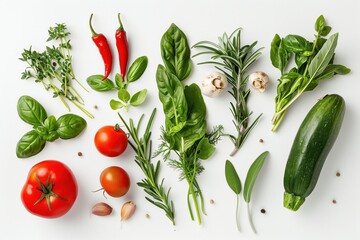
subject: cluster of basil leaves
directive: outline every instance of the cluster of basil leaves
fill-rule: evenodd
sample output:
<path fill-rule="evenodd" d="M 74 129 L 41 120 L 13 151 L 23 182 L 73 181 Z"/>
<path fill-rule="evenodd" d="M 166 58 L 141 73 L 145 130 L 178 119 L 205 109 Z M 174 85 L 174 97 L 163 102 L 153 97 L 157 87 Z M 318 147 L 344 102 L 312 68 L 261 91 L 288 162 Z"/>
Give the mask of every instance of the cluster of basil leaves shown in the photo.
<path fill-rule="evenodd" d="M 342 65 L 334 64 L 335 50 L 338 38 L 338 33 L 333 34 L 327 39 L 325 38 L 330 32 L 332 28 L 326 24 L 325 18 L 322 15 L 317 18 L 315 25 L 316 36 L 313 42 L 308 41 L 304 37 L 297 35 L 288 35 L 282 39 L 277 33 L 272 41 L 271 45 L 270 56 L 272 65 L 280 70 L 281 74 L 277 88 L 277 95 L 275 99 L 276 104 L 275 113 L 272 124 L 276 125 L 276 122 L 281 120 L 287 108 L 305 91 L 310 91 L 317 87 L 320 81 L 332 78 L 336 74 L 346 75 L 351 70 Z M 292 56 L 295 62 L 295 66 L 291 68 L 288 72 L 284 72 Z"/>
<path fill-rule="evenodd" d="M 196 178 L 204 169 L 199 160 L 199 159 L 206 160 L 215 152 L 215 144 L 219 137 L 219 131 L 215 131 L 211 134 L 206 134 L 206 106 L 200 90 L 199 86 L 194 83 L 184 87 L 181 81 L 185 80 L 190 75 L 192 68 L 192 63 L 190 57 L 190 48 L 185 35 L 174 23 L 169 28 L 164 34 L 161 40 L 161 54 L 165 67 L 162 65 L 158 65 L 156 76 L 159 98 L 163 106 L 163 110 L 165 117 L 165 128 L 163 129 L 162 138 L 163 142 L 155 155 L 162 154 L 165 160 L 169 160 L 169 165 L 180 171 L 180 179 L 186 179 L 189 186 L 188 199 L 192 198 L 195 207 L 198 220 L 201 223 L 197 197 L 200 196 L 201 209 L 203 209 L 203 199 L 201 190 Z M 170 158 L 170 151 L 174 151 L 179 158 L 177 159 Z M 193 213 L 189 204 L 189 209 L 191 217 L 194 221 Z"/>
<path fill-rule="evenodd" d="M 17 143 L 16 150 L 17 157 L 22 158 L 27 158 L 35 155 L 42 151 L 45 146 L 46 142 L 52 142 L 60 138 L 65 140 L 73 138 L 79 135 L 87 125 L 86 121 L 81 117 L 74 114 L 67 114 L 63 115 L 57 119 L 53 116 L 48 116 L 46 111 L 40 103 L 30 96 L 21 96 L 18 101 L 17 106 L 17 111 L 20 118 L 25 122 L 33 126 L 33 130 L 26 133 Z"/>
<path fill-rule="evenodd" d="M 129 83 L 137 81 L 142 75 L 146 69 L 148 64 L 148 58 L 145 56 L 141 56 L 132 63 L 126 76 L 126 82 L 121 76 L 118 72 L 115 76 L 115 82 L 108 78 L 103 81 L 104 75 L 93 75 L 88 77 L 87 80 L 88 85 L 94 90 L 100 92 L 106 92 L 114 90 L 118 90 L 118 99 L 112 99 L 109 104 L 113 110 L 124 108 L 128 111 L 129 106 L 138 106 L 142 104 L 145 100 L 147 96 L 147 89 L 144 89 L 135 93 L 135 94 L 131 96 L 127 89 Z"/>

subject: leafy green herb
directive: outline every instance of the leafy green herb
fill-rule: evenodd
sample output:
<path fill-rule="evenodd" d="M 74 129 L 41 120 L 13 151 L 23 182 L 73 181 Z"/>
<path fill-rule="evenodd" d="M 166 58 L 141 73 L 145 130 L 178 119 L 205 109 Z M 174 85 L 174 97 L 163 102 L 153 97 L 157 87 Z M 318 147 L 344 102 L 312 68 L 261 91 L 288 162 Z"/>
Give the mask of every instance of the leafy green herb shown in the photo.
<path fill-rule="evenodd" d="M 194 220 L 193 206 L 194 207 L 199 225 L 202 222 L 200 213 L 200 209 L 205 214 L 204 204 L 204 200 L 201 189 L 196 178 L 204 169 L 201 163 L 200 159 L 209 159 L 215 150 L 214 146 L 222 134 L 222 126 L 216 127 L 212 133 L 206 134 L 206 106 L 201 93 L 200 89 L 196 84 L 192 84 L 184 88 L 180 81 L 185 79 L 189 74 L 191 70 L 190 51 L 185 35 L 179 28 L 172 24 L 167 32 L 164 33 L 161 43 L 161 51 L 166 68 L 161 65 L 158 66 L 156 74 L 156 80 L 159 93 L 159 98 L 163 105 L 163 109 L 165 116 L 165 128 L 162 128 L 162 142 L 155 156 L 162 155 L 164 159 L 172 167 L 180 172 L 180 180 L 186 180 L 188 187 L 187 201 L 191 219 Z M 176 158 L 171 158 L 171 152 L 175 153 Z"/>
<path fill-rule="evenodd" d="M 238 229 L 240 232 L 240 226 L 238 220 L 238 214 L 239 200 L 239 196 L 241 192 L 242 188 L 241 181 L 235 168 L 232 163 L 228 160 L 227 160 L 225 164 L 225 174 L 226 180 L 229 186 L 233 191 L 236 195 L 236 209 L 235 213 L 236 223 Z"/>
<path fill-rule="evenodd" d="M 27 158 L 35 155 L 42 151 L 47 141 L 52 142 L 59 138 L 64 139 L 68 139 L 76 137 L 83 131 L 87 124 L 85 120 L 79 116 L 72 114 L 66 114 L 58 118 L 58 120 L 53 116 L 47 116 L 46 111 L 41 104 L 30 96 L 23 96 L 18 99 L 17 108 L 18 114 L 22 120 L 33 126 L 33 130 L 25 134 L 17 143 L 16 150 L 17 157 L 22 158 Z"/>
<path fill-rule="evenodd" d="M 161 39 L 161 55 L 166 68 L 173 74 L 181 81 L 185 79 L 190 75 L 192 68 L 192 63 L 190 57 L 190 48 L 188 44 L 186 35 L 184 34 L 182 30 L 178 28 L 175 24 L 171 24 L 169 28 L 164 34 Z"/>
<path fill-rule="evenodd" d="M 254 233 L 256 233 L 256 230 L 253 223 L 251 216 L 250 209 L 249 205 L 250 205 L 251 196 L 254 185 L 257 177 L 260 171 L 269 152 L 265 151 L 257 157 L 257 158 L 250 167 L 247 174 L 245 181 L 244 188 L 244 194 L 243 192 L 244 199 L 247 204 L 247 209 L 249 222 Z"/>
<path fill-rule="evenodd" d="M 277 95 L 275 99 L 275 112 L 272 121 L 273 126 L 272 131 L 276 131 L 283 119 L 288 108 L 300 97 L 303 92 L 315 89 L 322 80 L 329 79 L 337 74 L 344 75 L 349 73 L 350 69 L 341 65 L 333 64 L 335 56 L 335 51 L 338 39 L 338 33 L 333 34 L 328 39 L 324 38 L 331 32 L 331 27 L 326 25 L 325 19 L 321 14 L 316 21 L 315 26 L 316 35 L 314 41 L 311 42 L 300 36 L 294 35 L 289 35 L 282 39 L 277 33 L 271 44 L 270 56 L 273 66 L 279 69 L 281 74 L 277 88 Z M 296 67 L 291 68 L 287 73 L 285 70 L 288 65 L 291 56 L 294 56 Z"/>
<path fill-rule="evenodd" d="M 145 56 L 143 56 L 138 58 L 132 63 L 126 76 L 126 81 L 123 80 L 120 74 L 117 73 L 115 76 L 115 82 L 108 78 L 103 80 L 104 75 L 93 75 L 88 77 L 87 80 L 88 85 L 94 90 L 100 92 L 106 92 L 116 90 L 118 91 L 118 99 L 114 99 L 110 100 L 109 104 L 112 110 L 116 110 L 124 108 L 128 111 L 130 105 L 135 107 L 141 105 L 145 101 L 147 94 L 147 89 L 144 89 L 135 93 L 132 97 L 127 89 L 127 88 L 130 83 L 138 80 L 143 74 L 147 67 L 148 63 L 148 58 Z"/>
<path fill-rule="evenodd" d="M 155 115 L 156 109 L 154 109 L 148 121 L 146 129 L 142 137 L 139 137 L 140 123 L 144 115 L 142 115 L 136 127 L 132 119 L 129 120 L 129 123 L 126 123 L 122 116 L 119 114 L 121 120 L 129 132 L 131 137 L 133 141 L 128 140 L 130 145 L 136 153 L 135 161 L 144 173 L 145 178 L 136 184 L 144 189 L 144 191 L 151 197 L 145 197 L 149 202 L 163 210 L 172 223 L 175 225 L 175 214 L 173 201 L 169 201 L 170 188 L 165 191 L 163 178 L 159 184 L 160 161 L 158 161 L 155 166 L 151 161 L 152 159 L 151 153 L 152 143 L 150 139 L 151 135 L 151 126 Z"/>
<path fill-rule="evenodd" d="M 46 47 L 45 51 L 39 52 L 34 50 L 30 47 L 27 51 L 25 48 L 20 59 L 20 60 L 28 64 L 28 66 L 22 74 L 21 79 L 35 79 L 35 82 L 42 84 L 47 91 L 52 91 L 54 98 L 59 97 L 62 102 L 69 111 L 71 110 L 67 101 L 69 101 L 73 104 L 89 117 L 93 118 L 92 114 L 83 108 L 84 102 L 82 98 L 75 88 L 71 84 L 72 80 L 76 81 L 79 85 L 87 91 L 81 83 L 77 80 L 73 71 L 72 62 L 72 57 L 70 52 L 71 46 L 70 41 L 68 38 L 70 34 L 65 24 L 62 23 L 48 29 L 49 36 L 48 41 L 54 40 L 58 42 L 58 46 Z"/>
<path fill-rule="evenodd" d="M 258 42 L 254 42 L 250 45 L 241 46 L 241 29 L 237 29 L 229 36 L 225 32 L 219 39 L 219 43 L 215 43 L 208 41 L 202 41 L 197 43 L 193 47 L 204 50 L 194 55 L 194 57 L 205 54 L 211 56 L 211 61 L 202 62 L 198 64 L 211 64 L 216 66 L 214 67 L 225 74 L 229 83 L 231 86 L 231 91 L 228 92 L 233 96 L 235 102 L 230 102 L 230 109 L 233 116 L 233 122 L 237 131 L 237 135 L 227 134 L 234 145 L 234 150 L 229 154 L 233 157 L 240 148 L 260 118 L 261 114 L 251 123 L 250 118 L 252 112 L 248 111 L 247 102 L 250 92 L 250 90 L 247 86 L 248 76 L 246 72 L 249 67 L 256 61 L 261 54 L 261 49 L 253 50 Z M 279 65 L 281 60 L 276 60 Z"/>

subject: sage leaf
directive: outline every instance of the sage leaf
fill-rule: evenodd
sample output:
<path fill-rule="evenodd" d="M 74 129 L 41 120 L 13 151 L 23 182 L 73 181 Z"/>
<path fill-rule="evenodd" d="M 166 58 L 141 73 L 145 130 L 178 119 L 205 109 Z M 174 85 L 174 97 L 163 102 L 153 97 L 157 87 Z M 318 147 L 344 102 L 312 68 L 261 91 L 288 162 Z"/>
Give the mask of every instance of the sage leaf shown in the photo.
<path fill-rule="evenodd" d="M 16 148 L 16 154 L 18 158 L 27 158 L 35 155 L 39 153 L 45 147 L 46 141 L 34 130 L 32 130 L 24 135 L 18 142 Z"/>
<path fill-rule="evenodd" d="M 133 106 L 138 106 L 142 104 L 145 100 L 147 95 L 147 89 L 144 89 L 136 93 L 131 97 L 130 101 L 130 105 Z"/>
<path fill-rule="evenodd" d="M 161 44 L 160 42 L 161 50 L 161 55 L 164 63 L 167 69 L 173 74 L 181 81 L 185 79 L 190 75 L 192 68 L 192 64 L 190 56 L 190 48 L 188 44 L 187 39 L 185 35 L 182 30 L 178 28 L 175 24 L 171 24 L 171 25 L 161 38 Z"/>
<path fill-rule="evenodd" d="M 241 181 L 235 168 L 231 162 L 232 161 L 226 160 L 225 167 L 225 175 L 228 186 L 229 186 L 236 195 L 240 194 L 242 189 Z"/>
<path fill-rule="evenodd" d="M 250 167 L 247 174 L 245 181 L 244 188 L 244 192 L 243 194 L 245 202 L 249 203 L 251 199 L 251 196 L 254 185 L 257 177 L 263 165 L 265 160 L 269 153 L 268 151 L 265 151 L 257 157 L 257 158 Z"/>
<path fill-rule="evenodd" d="M 118 98 L 125 103 L 128 103 L 129 99 L 130 101 L 130 96 L 129 92 L 125 89 L 122 89 L 118 90 Z"/>
<path fill-rule="evenodd" d="M 310 77 L 310 79 L 313 79 L 320 75 L 325 69 L 328 65 L 332 59 L 337 45 L 338 35 L 338 33 L 336 33 L 329 37 L 329 38 L 322 47 L 311 62 L 309 66 L 308 70 Z"/>
<path fill-rule="evenodd" d="M 115 110 L 120 109 L 126 106 L 127 105 L 125 105 L 119 101 L 113 99 L 111 100 L 110 101 L 110 106 L 112 110 Z"/>
<path fill-rule="evenodd" d="M 137 58 L 131 65 L 128 72 L 127 77 L 127 81 L 129 82 L 133 82 L 139 79 L 142 75 L 146 69 L 148 64 L 148 59 L 146 56 L 142 56 L 142 57 Z"/>
<path fill-rule="evenodd" d="M 315 79 L 318 80 L 322 80 L 329 79 L 335 75 L 337 74 L 341 75 L 345 75 L 349 73 L 350 73 L 351 70 L 348 68 L 342 65 L 333 64 L 329 64 L 325 69 L 322 74 L 321 74 Z"/>
<path fill-rule="evenodd" d="M 41 126 L 47 117 L 47 115 L 46 111 L 42 105 L 36 100 L 33 98 L 29 96 L 21 96 L 18 100 L 17 107 L 17 111 L 20 118 L 25 122 L 34 126 Z"/>
<path fill-rule="evenodd" d="M 81 117 L 74 114 L 66 114 L 60 117 L 59 117 L 57 121 L 58 127 L 57 131 L 56 131 L 61 139 L 69 139 L 73 138 L 77 136 L 83 131 L 86 126 L 87 125 L 86 120 Z"/>
<path fill-rule="evenodd" d="M 99 92 L 103 92 L 110 91 L 116 89 L 114 82 L 109 79 L 107 79 L 103 80 L 104 75 L 91 75 L 93 76 L 89 76 L 86 81 L 87 81 L 88 85 L 94 90 Z"/>

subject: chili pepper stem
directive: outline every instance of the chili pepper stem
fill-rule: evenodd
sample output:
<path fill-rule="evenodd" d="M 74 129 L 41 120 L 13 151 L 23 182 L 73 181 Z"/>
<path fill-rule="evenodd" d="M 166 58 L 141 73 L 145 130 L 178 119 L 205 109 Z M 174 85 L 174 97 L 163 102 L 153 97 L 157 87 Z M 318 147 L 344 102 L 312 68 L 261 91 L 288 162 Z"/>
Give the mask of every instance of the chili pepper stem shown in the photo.
<path fill-rule="evenodd" d="M 92 21 L 93 14 L 91 14 L 89 21 L 89 23 L 90 29 L 92 33 L 92 37 L 94 37 L 98 35 L 98 33 L 96 33 L 92 26 L 91 20 Z"/>
<path fill-rule="evenodd" d="M 118 13 L 118 21 L 120 25 L 118 29 L 116 30 L 119 31 L 125 31 L 120 17 L 120 13 Z"/>

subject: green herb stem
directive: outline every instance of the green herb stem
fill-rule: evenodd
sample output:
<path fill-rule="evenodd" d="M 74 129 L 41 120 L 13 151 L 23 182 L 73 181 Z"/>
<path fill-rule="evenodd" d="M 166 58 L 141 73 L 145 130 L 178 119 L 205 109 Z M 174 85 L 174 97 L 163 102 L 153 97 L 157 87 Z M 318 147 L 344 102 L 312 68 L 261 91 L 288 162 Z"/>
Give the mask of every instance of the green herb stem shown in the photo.
<path fill-rule="evenodd" d="M 249 223 L 253 232 L 256 234 L 257 232 L 253 223 L 252 217 L 250 209 L 249 203 L 247 203 L 247 214 Z"/>
<path fill-rule="evenodd" d="M 236 225 L 239 232 L 241 232 L 241 228 L 240 227 L 238 214 L 239 212 L 239 195 L 236 195 L 236 208 L 235 213 Z"/>

